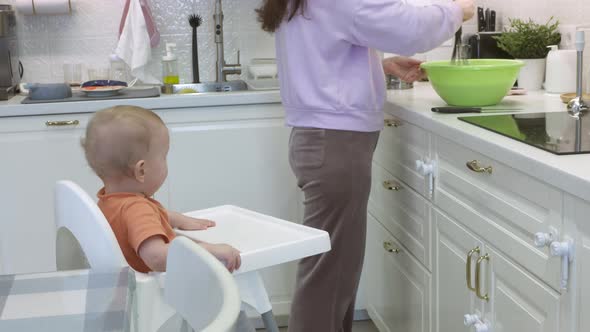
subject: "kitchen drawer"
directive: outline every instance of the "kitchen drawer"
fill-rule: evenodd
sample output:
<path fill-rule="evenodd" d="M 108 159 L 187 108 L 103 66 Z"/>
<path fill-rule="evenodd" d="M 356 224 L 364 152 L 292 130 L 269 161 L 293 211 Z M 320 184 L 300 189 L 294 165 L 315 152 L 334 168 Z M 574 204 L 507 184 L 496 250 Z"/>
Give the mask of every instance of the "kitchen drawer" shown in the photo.
<path fill-rule="evenodd" d="M 432 275 L 398 243 L 396 239 L 390 236 L 388 232 L 369 214 L 368 219 L 367 242 L 367 251 L 365 264 L 367 299 L 367 310 L 370 317 L 380 331 L 401 332 L 430 332 L 432 316 Z"/>
<path fill-rule="evenodd" d="M 78 113 L 76 114 L 64 114 L 52 115 L 34 116 L 10 117 L 0 118 L 0 134 L 10 133 L 33 132 L 38 132 L 42 131 L 49 132 L 54 132 L 84 129 L 93 114 L 89 113 L 82 114 Z"/>
<path fill-rule="evenodd" d="M 562 229 L 562 192 L 528 175 L 459 145 L 441 138 L 436 138 L 436 149 L 438 156 L 438 178 L 435 195 L 435 205 L 459 221 L 553 287 L 559 290 L 560 268 L 560 260 L 550 256 L 548 248 L 536 248 L 533 243 L 534 233 L 539 232 L 548 232 L 553 229 L 560 233 Z M 467 163 L 474 160 L 478 163 L 470 168 Z"/>
<path fill-rule="evenodd" d="M 427 160 L 429 157 L 430 135 L 424 130 L 411 124 L 395 118 L 388 117 L 385 121 L 385 127 L 381 133 L 380 139 L 374 157 L 374 162 L 405 182 L 408 185 L 422 195 L 428 198 L 428 190 L 429 182 L 428 177 L 426 177 L 416 171 L 416 160 Z"/>
<path fill-rule="evenodd" d="M 429 203 L 421 196 L 410 188 L 404 183 L 389 173 L 379 165 L 373 164 L 372 189 L 369 204 L 369 210 L 392 235 L 402 243 L 406 249 L 431 271 L 431 265 L 430 236 L 431 231 Z"/>

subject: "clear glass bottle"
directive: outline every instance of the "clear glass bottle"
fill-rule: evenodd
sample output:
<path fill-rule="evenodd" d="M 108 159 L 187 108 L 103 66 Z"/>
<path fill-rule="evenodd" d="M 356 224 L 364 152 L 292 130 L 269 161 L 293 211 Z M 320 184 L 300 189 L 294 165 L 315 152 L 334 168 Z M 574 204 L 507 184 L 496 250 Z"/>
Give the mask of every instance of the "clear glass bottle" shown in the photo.
<path fill-rule="evenodd" d="M 128 83 L 130 79 L 130 76 L 128 68 L 124 61 L 115 54 L 110 54 L 110 79 L 112 80 L 124 82 Z"/>
<path fill-rule="evenodd" d="M 173 84 L 179 84 L 179 74 L 177 57 L 172 51 L 177 45 L 173 43 L 166 43 L 166 55 L 162 58 L 163 72 L 163 83 L 168 85 Z"/>

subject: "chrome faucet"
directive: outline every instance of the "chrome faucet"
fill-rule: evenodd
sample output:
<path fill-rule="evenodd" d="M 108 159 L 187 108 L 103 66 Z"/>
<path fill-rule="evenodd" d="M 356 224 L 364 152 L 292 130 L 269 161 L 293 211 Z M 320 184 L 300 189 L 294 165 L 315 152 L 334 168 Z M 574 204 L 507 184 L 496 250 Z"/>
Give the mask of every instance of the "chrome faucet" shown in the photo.
<path fill-rule="evenodd" d="M 576 92 L 577 96 L 569 102 L 567 107 L 570 114 L 577 117 L 582 113 L 590 110 L 590 106 L 587 102 L 583 100 L 583 57 L 585 45 L 585 31 L 577 31 L 575 43 L 577 52 L 577 87 Z"/>
<path fill-rule="evenodd" d="M 213 15 L 215 27 L 215 41 L 217 48 L 216 75 L 216 82 L 218 83 L 227 82 L 227 75 L 240 75 L 242 72 L 242 68 L 240 62 L 240 52 L 238 49 L 237 60 L 237 64 L 228 64 L 225 62 L 224 53 L 223 30 L 223 19 L 224 17 L 222 9 L 222 5 L 221 0 L 216 0 L 215 7 L 214 15 Z"/>

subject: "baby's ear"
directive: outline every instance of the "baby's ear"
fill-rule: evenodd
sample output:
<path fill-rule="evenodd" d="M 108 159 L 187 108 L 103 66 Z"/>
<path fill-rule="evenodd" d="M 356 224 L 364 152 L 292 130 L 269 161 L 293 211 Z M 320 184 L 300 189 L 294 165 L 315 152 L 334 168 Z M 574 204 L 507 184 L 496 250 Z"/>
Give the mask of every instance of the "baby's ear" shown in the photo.
<path fill-rule="evenodd" d="M 134 176 L 137 181 L 141 183 L 144 183 L 145 181 L 145 160 L 140 160 L 134 165 L 133 172 Z"/>

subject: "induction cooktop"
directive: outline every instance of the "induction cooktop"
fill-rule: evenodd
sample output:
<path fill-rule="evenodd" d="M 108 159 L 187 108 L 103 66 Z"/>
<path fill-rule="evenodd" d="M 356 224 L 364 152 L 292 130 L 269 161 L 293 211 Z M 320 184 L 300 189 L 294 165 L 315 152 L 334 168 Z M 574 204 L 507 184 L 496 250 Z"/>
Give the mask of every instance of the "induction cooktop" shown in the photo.
<path fill-rule="evenodd" d="M 562 155 L 585 154 L 590 153 L 590 114 L 586 113 L 579 117 L 575 117 L 566 112 L 551 112 L 547 113 L 513 114 L 491 115 L 458 117 L 460 120 L 508 137 L 558 155 Z"/>

